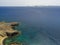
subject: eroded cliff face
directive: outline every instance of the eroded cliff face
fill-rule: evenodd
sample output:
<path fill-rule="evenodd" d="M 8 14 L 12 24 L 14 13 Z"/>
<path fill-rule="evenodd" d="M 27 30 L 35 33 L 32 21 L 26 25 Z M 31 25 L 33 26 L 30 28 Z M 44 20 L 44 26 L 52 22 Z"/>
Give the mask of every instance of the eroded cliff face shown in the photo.
<path fill-rule="evenodd" d="M 4 43 L 2 42 L 4 42 L 6 38 L 10 38 L 14 36 L 17 36 L 18 34 L 22 34 L 20 33 L 22 32 L 12 29 L 19 25 L 17 22 L 5 23 L 7 22 L 0 22 L 0 45 L 4 45 Z"/>

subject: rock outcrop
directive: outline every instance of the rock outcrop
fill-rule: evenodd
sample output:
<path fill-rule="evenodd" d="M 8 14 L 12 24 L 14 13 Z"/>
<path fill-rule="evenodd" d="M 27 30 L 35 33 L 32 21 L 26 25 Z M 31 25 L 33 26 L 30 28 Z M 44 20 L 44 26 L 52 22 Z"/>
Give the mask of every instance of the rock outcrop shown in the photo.
<path fill-rule="evenodd" d="M 5 23 L 7 22 L 0 22 L 0 45 L 4 45 L 4 43 L 2 42 L 4 42 L 6 38 L 12 37 L 17 35 L 20 34 L 20 31 L 19 31 L 12 29 L 19 25 L 17 22 Z"/>

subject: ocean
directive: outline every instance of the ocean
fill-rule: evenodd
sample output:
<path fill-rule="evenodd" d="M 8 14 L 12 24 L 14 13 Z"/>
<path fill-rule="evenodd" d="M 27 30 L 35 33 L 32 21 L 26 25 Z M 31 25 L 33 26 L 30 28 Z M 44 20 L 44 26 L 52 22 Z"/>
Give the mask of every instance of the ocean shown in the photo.
<path fill-rule="evenodd" d="M 15 39 L 13 40 L 15 41 L 19 41 L 27 43 L 23 45 L 60 45 L 60 7 L 58 6 L 59 7 L 53 6 L 48 6 L 46 7 L 0 7 L 0 21 L 11 22 L 18 22 L 21 24 L 16 28 L 20 31 L 21 31 L 22 34 L 20 35 Z"/>

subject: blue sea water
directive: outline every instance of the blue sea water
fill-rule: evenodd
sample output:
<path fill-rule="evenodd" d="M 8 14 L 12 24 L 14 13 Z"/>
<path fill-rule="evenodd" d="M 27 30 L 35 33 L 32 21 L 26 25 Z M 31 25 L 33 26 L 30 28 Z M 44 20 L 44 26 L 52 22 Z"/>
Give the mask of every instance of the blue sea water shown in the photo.
<path fill-rule="evenodd" d="M 28 44 L 25 45 L 60 45 L 60 7 L 0 7 L 0 21 L 11 22 L 15 22 L 15 21 L 20 23 L 20 27 L 19 25 L 18 30 L 22 32 L 22 36 L 20 35 L 17 40 L 20 41 L 22 40 L 28 43 Z"/>

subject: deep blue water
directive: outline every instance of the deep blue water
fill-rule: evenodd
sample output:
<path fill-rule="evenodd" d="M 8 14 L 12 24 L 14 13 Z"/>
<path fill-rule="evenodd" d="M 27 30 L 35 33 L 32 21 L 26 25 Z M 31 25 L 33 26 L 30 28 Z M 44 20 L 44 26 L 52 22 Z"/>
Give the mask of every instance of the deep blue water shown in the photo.
<path fill-rule="evenodd" d="M 11 22 L 16 21 L 21 23 L 21 27 L 20 25 L 18 29 L 22 32 L 22 34 L 25 39 L 26 42 L 27 40 L 28 44 L 29 45 L 60 45 L 60 7 L 0 7 L 0 21 Z M 20 38 L 20 37 L 19 36 L 19 38 Z"/>

